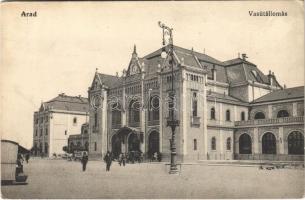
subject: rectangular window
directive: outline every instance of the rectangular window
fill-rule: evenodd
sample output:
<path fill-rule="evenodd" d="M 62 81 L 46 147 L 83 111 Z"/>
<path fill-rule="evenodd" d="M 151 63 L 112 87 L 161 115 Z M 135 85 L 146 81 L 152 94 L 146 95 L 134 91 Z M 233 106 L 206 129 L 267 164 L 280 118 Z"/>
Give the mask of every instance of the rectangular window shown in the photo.
<path fill-rule="evenodd" d="M 35 136 L 38 136 L 38 130 L 36 128 L 35 132 Z"/>
<path fill-rule="evenodd" d="M 198 140 L 194 139 L 194 150 L 197 150 L 197 141 Z"/>
<path fill-rule="evenodd" d="M 43 129 L 40 129 L 40 135 L 41 137 L 43 133 Z"/>
<path fill-rule="evenodd" d="M 67 135 L 67 130 L 65 130 L 65 135 Z"/>
<path fill-rule="evenodd" d="M 194 92 L 192 98 L 192 115 L 193 117 L 197 117 L 197 106 L 198 108 L 197 101 L 197 94 L 198 93 Z"/>
<path fill-rule="evenodd" d="M 97 143 L 95 141 L 94 146 L 94 151 L 97 151 Z"/>
<path fill-rule="evenodd" d="M 45 135 L 48 135 L 48 128 L 46 128 L 45 131 Z"/>

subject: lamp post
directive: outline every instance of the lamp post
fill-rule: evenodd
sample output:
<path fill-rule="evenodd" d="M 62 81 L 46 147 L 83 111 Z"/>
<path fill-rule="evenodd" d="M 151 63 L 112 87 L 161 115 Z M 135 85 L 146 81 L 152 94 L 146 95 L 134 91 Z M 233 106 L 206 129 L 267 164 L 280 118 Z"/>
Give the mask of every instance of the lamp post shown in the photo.
<path fill-rule="evenodd" d="M 173 29 L 160 22 L 159 21 L 159 25 L 163 32 L 163 38 L 162 42 L 163 46 L 161 56 L 163 58 L 169 57 L 169 63 L 171 67 L 171 89 L 169 93 L 170 102 L 169 103 L 169 117 L 167 120 L 167 126 L 171 127 L 172 135 L 170 142 L 171 157 L 170 162 L 170 169 L 169 173 L 172 174 L 178 174 L 178 170 L 176 162 L 176 150 L 175 133 L 176 127 L 179 126 L 179 120 L 175 120 L 175 105 L 174 107 L 175 101 L 174 78 L 174 61 L 173 57 L 174 57 L 173 51 L 174 49 L 173 42 L 173 38 L 172 31 Z M 168 37 L 169 35 L 167 53 L 165 47 L 166 41 L 165 36 L 168 35 Z"/>

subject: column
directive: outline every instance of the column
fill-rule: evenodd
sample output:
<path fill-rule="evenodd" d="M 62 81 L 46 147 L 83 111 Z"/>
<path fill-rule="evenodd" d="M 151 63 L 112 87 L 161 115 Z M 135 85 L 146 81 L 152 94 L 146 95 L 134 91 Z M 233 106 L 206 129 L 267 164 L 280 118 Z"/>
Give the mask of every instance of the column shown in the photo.
<path fill-rule="evenodd" d="M 208 144 L 207 121 L 207 112 L 208 114 L 207 106 L 207 102 L 206 98 L 207 92 L 206 94 L 207 86 L 206 88 L 207 80 L 207 74 L 205 74 L 203 78 L 204 78 L 203 85 L 203 114 L 204 112 L 203 121 L 203 139 L 204 145 L 203 143 L 204 149 L 204 158 L 207 159 L 208 148 Z"/>
<path fill-rule="evenodd" d="M 144 91 L 144 78 L 145 74 L 143 71 L 142 75 L 141 84 L 141 103 L 140 120 L 140 130 L 142 135 L 143 133 L 143 141 L 140 141 L 140 148 L 142 152 L 147 152 L 145 151 L 145 147 L 146 135 L 148 130 L 147 129 L 148 118 L 146 118 L 148 111 L 147 113 L 147 108 L 143 107 L 146 106 L 144 103 L 146 99 L 143 98 L 145 98 Z"/>
<path fill-rule="evenodd" d="M 293 104 L 293 114 L 292 112 L 294 118 L 295 117 L 297 116 L 297 104 L 295 101 Z"/>
<path fill-rule="evenodd" d="M 102 95 L 104 99 L 103 98 L 102 105 L 103 103 L 101 114 L 103 115 L 101 116 L 102 122 L 102 126 L 98 128 L 103 130 L 101 130 L 102 135 L 101 138 L 101 152 L 99 152 L 103 155 L 107 150 L 107 118 L 107 92 L 104 88 L 102 91 Z"/>
<path fill-rule="evenodd" d="M 189 122 L 188 118 L 187 117 L 188 112 L 186 112 L 187 110 L 187 97 L 189 97 L 189 96 L 186 85 L 185 76 L 185 70 L 183 69 L 181 70 L 181 74 L 182 80 L 181 78 L 182 84 L 182 88 L 180 87 L 182 89 L 180 97 L 181 100 L 182 110 L 180 111 L 180 115 L 181 117 L 182 115 L 182 119 L 180 122 L 180 131 L 182 132 L 183 138 L 183 155 L 186 155 L 187 153 L 187 125 Z M 181 111 L 185 111 L 183 112 L 181 112 Z"/>
<path fill-rule="evenodd" d="M 278 154 L 285 154 L 284 144 L 285 144 L 284 136 L 284 132 L 283 127 L 279 127 L 279 133 L 278 146 L 277 151 L 278 149 Z"/>
<path fill-rule="evenodd" d="M 252 143 L 253 147 L 251 148 L 253 148 L 253 152 L 254 154 L 258 154 L 260 153 L 259 148 L 260 143 L 259 140 L 258 128 L 254 128 L 253 131 L 253 139 Z"/>
<path fill-rule="evenodd" d="M 160 86 L 159 91 L 159 121 L 160 125 L 159 132 L 159 150 L 162 154 L 163 150 L 162 152 L 163 146 L 162 148 L 163 143 L 162 145 L 163 139 L 163 91 L 162 93 L 163 88 L 163 84 L 162 79 L 161 72 L 158 72 L 158 76 L 159 88 Z"/>
<path fill-rule="evenodd" d="M 223 113 L 224 115 L 223 110 L 223 105 L 220 101 L 219 104 L 219 123 L 222 124 L 223 124 Z M 216 113 L 217 111 L 215 107 Z"/>
<path fill-rule="evenodd" d="M 268 105 L 268 119 L 271 119 L 272 117 L 272 105 Z"/>
<path fill-rule="evenodd" d="M 125 122 L 127 122 L 126 115 L 128 107 L 126 105 L 126 95 L 125 86 L 125 82 L 123 83 L 122 94 L 122 103 L 121 108 L 122 106 L 122 113 L 121 111 L 122 117 L 122 123 L 121 121 L 122 127 L 126 126 L 127 123 Z"/>
<path fill-rule="evenodd" d="M 219 140 L 220 154 L 219 159 L 224 159 L 224 154 L 225 156 L 224 151 L 224 147 L 223 134 L 224 134 L 222 130 L 219 130 L 220 138 L 219 136 L 220 139 Z"/>
<path fill-rule="evenodd" d="M 234 118 L 232 119 L 233 123 L 235 121 L 240 121 L 238 118 L 237 107 L 235 104 L 233 109 L 235 110 L 233 110 L 234 114 Z"/>

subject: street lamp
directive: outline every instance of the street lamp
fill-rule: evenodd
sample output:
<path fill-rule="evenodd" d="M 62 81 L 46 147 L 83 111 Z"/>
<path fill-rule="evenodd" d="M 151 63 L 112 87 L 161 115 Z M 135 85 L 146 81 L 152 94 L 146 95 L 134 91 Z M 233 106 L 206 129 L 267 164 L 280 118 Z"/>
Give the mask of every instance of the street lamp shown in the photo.
<path fill-rule="evenodd" d="M 174 80 L 174 63 L 173 56 L 174 58 L 173 52 L 174 48 L 173 43 L 173 38 L 172 31 L 173 29 L 167 26 L 159 21 L 159 25 L 163 32 L 162 44 L 163 44 L 161 56 L 163 58 L 169 57 L 169 63 L 171 66 L 171 89 L 169 93 L 170 102 L 169 103 L 169 117 L 167 120 L 167 126 L 171 127 L 172 135 L 170 142 L 171 157 L 170 162 L 170 169 L 169 173 L 172 174 L 178 174 L 178 170 L 176 162 L 176 151 L 175 134 L 175 130 L 178 125 L 179 127 L 179 120 L 176 120 L 175 117 L 174 109 L 175 109 L 174 103 L 175 99 Z M 168 48 L 166 53 L 166 50 L 165 45 L 166 41 L 165 36 L 169 36 L 168 43 Z"/>

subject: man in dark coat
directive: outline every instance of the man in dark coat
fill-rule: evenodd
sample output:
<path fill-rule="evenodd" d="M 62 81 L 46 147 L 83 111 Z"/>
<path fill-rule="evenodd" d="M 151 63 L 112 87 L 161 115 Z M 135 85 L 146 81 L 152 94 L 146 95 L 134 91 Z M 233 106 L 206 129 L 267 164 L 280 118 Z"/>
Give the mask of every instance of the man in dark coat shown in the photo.
<path fill-rule="evenodd" d="M 86 170 L 86 166 L 88 161 L 88 157 L 87 152 L 84 152 L 81 160 L 83 172 L 84 171 Z"/>
<path fill-rule="evenodd" d="M 112 157 L 109 151 L 108 150 L 105 156 L 104 155 L 104 160 L 106 163 L 106 171 L 110 171 L 110 167 L 112 162 Z"/>

